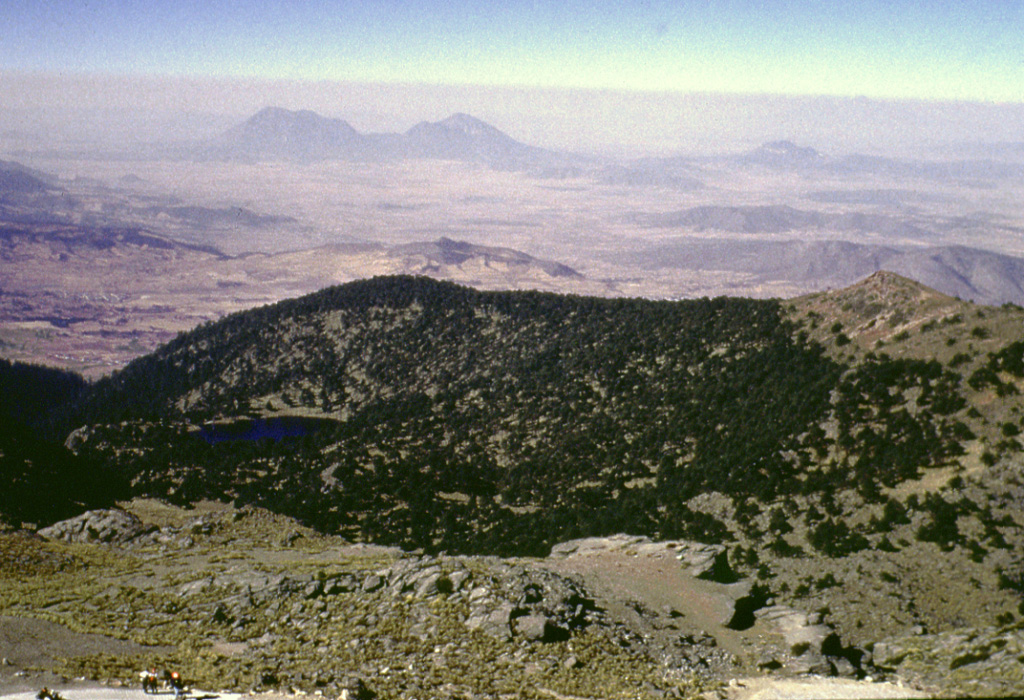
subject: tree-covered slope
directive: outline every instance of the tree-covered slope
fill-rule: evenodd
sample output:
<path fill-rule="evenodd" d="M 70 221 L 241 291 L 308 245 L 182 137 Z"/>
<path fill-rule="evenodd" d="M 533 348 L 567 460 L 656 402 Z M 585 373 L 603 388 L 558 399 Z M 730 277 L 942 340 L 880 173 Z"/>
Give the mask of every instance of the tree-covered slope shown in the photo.
<path fill-rule="evenodd" d="M 87 425 L 73 438 L 78 451 L 115 463 L 137 492 L 186 500 L 209 497 L 259 503 L 331 532 L 433 550 L 515 553 L 543 552 L 553 542 L 583 535 L 621 532 L 714 540 L 730 537 L 718 520 L 688 504 L 698 494 L 714 491 L 762 501 L 856 485 L 867 496 L 957 455 L 970 432 L 958 421 L 960 376 L 934 362 L 871 358 L 851 368 L 831 357 L 784 317 L 777 302 L 722 298 L 675 302 L 567 297 L 529 292 L 481 292 L 420 278 L 376 278 L 236 315 L 192 331 L 93 387 L 64 426 Z M 202 440 L 196 423 L 274 416 L 328 418 L 302 437 L 274 440 Z"/>

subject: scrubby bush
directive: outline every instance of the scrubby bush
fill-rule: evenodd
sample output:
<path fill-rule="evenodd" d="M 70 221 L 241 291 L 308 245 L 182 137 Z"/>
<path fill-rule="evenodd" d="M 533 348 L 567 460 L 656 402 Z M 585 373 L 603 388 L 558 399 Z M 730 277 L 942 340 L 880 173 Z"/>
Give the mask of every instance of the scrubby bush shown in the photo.
<path fill-rule="evenodd" d="M 867 548 L 870 543 L 862 534 L 850 529 L 844 520 L 835 520 L 827 518 L 811 530 L 808 536 L 808 540 L 815 549 L 830 557 L 842 557 Z"/>
<path fill-rule="evenodd" d="M 961 498 L 956 501 L 947 501 L 941 494 L 931 493 L 926 496 L 923 504 L 923 508 L 929 516 L 929 520 L 922 524 L 917 530 L 916 537 L 919 541 L 932 542 L 945 550 L 952 550 L 957 544 L 966 545 L 958 527 L 958 521 L 960 516 L 976 510 L 977 506 L 967 499 Z"/>

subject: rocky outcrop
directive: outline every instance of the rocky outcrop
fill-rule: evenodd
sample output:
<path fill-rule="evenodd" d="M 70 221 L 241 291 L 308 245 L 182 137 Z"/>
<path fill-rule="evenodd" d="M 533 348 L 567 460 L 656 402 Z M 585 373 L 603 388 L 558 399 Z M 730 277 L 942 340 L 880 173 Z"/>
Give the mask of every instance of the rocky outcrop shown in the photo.
<path fill-rule="evenodd" d="M 956 630 L 937 634 L 921 634 L 875 643 L 871 649 L 874 664 L 881 669 L 925 686 L 941 687 L 955 695 L 970 696 L 1010 696 L 1018 694 L 1024 681 L 1024 666 L 1020 663 L 1024 655 L 1024 622 L 1019 622 L 1003 627 L 991 627 Z"/>
<path fill-rule="evenodd" d="M 185 548 L 192 546 L 195 537 L 207 535 L 221 525 L 204 517 L 196 517 L 181 526 L 168 526 L 161 528 L 143 523 L 138 517 L 129 512 L 117 508 L 89 511 L 70 519 L 58 522 L 37 532 L 43 537 L 71 542 L 136 547 L 150 545 L 161 545 L 166 547 Z"/>
<path fill-rule="evenodd" d="M 147 527 L 135 515 L 119 509 L 88 511 L 77 517 L 56 523 L 48 527 L 39 530 L 39 534 L 47 538 L 80 543 L 124 544 L 153 531 L 157 528 Z"/>
<path fill-rule="evenodd" d="M 676 558 L 691 576 L 723 583 L 734 583 L 737 579 L 728 562 L 726 548 L 721 545 L 713 545 L 680 540 L 660 541 L 655 542 L 644 536 L 618 534 L 613 536 L 588 538 L 569 541 L 552 546 L 550 557 L 563 558 L 578 556 L 589 556 L 610 552 L 617 552 L 637 556 Z"/>
<path fill-rule="evenodd" d="M 250 570 L 231 570 L 182 583 L 176 590 L 181 601 L 193 605 L 195 618 L 236 627 L 244 626 L 256 612 L 283 598 L 296 596 L 312 602 L 355 593 L 380 596 L 385 601 L 444 599 L 466 605 L 465 627 L 505 640 L 519 637 L 536 643 L 563 640 L 601 617 L 589 595 L 577 583 L 548 571 L 492 559 L 426 556 L 422 557 L 397 557 L 390 566 L 371 571 L 289 576 Z M 199 517 L 181 527 L 147 528 L 135 515 L 118 509 L 89 512 L 39 531 L 45 538 L 100 544 L 165 545 L 188 546 L 194 537 L 204 537 L 222 525 Z"/>
<path fill-rule="evenodd" d="M 534 641 L 553 641 L 568 638 L 571 632 L 587 626 L 599 617 L 593 602 L 579 585 L 555 574 L 490 559 L 485 570 L 472 571 L 467 565 L 472 558 L 425 558 L 401 560 L 388 569 L 379 571 L 375 574 L 384 584 L 387 591 L 396 596 L 410 594 L 419 597 L 444 596 L 468 603 L 467 628 L 477 630 L 505 640 L 518 636 Z"/>
<path fill-rule="evenodd" d="M 343 609 L 355 636 L 348 644 L 360 645 L 383 629 L 396 630 L 414 639 L 449 639 L 424 651 L 419 663 L 440 663 L 457 649 L 478 643 L 507 645 L 509 663 L 535 649 L 569 669 L 587 662 L 580 655 L 558 656 L 580 633 L 619 649 L 636 649 L 679 677 L 714 677 L 734 662 L 733 651 L 720 648 L 714 636 L 727 630 L 677 625 L 685 615 L 669 606 L 655 609 L 638 599 L 629 615 L 605 611 L 571 569 L 559 572 L 528 561 L 466 556 L 413 556 L 391 549 L 369 545 L 345 545 L 369 565 L 318 570 L 301 567 L 272 570 L 226 564 L 177 578 L 170 590 L 175 612 L 157 608 L 138 612 L 162 621 L 170 614 L 193 621 L 214 635 L 219 653 L 272 656 L 274 649 L 293 636 L 312 640 Z M 655 542 L 643 537 L 619 535 L 568 542 L 553 547 L 551 560 L 614 554 L 657 559 L 659 568 L 681 567 L 684 583 L 690 576 L 701 597 L 705 619 L 730 630 L 746 630 L 759 623 L 774 647 L 765 651 L 762 667 L 790 673 L 857 675 L 857 650 L 846 650 L 820 617 L 774 604 L 766 588 L 735 577 L 729 567 L 724 547 L 681 541 Z M 232 523 L 258 517 L 255 512 L 237 512 L 232 519 L 209 515 L 192 519 L 177 527 L 149 528 L 128 512 L 112 510 L 90 512 L 40 532 L 47 537 L 69 541 L 127 545 L 142 557 L 155 556 L 215 537 L 230 543 Z M 343 679 L 304 678 L 281 671 L 255 682 L 254 688 L 280 687 L 287 682 L 323 682 L 340 693 Z M 274 550 L 302 547 L 300 540 L 312 536 L 287 528 L 274 530 Z M 369 665 L 356 670 L 368 679 L 376 671 Z M 159 585 L 149 579 L 136 583 L 141 588 Z M 357 683 L 347 690 L 353 698 L 361 693 Z"/>
<path fill-rule="evenodd" d="M 784 639 L 786 644 L 794 655 L 799 656 L 809 650 L 820 654 L 825 640 L 833 633 L 830 628 L 820 623 L 820 616 L 816 615 L 811 616 L 789 607 L 780 605 L 771 605 L 758 610 L 755 614 L 758 619 L 772 622 Z"/>
<path fill-rule="evenodd" d="M 265 610 L 284 598 L 300 598 L 293 617 L 298 618 L 310 611 L 323 611 L 333 597 L 348 594 L 373 596 L 381 610 L 412 601 L 444 600 L 458 605 L 466 611 L 463 623 L 467 629 L 480 631 L 503 641 L 519 638 L 531 642 L 559 641 L 603 618 L 584 590 L 575 582 L 548 572 L 491 559 L 485 567 L 475 558 L 426 557 L 398 558 L 389 566 L 372 571 L 339 573 L 331 575 L 315 574 L 300 577 L 246 570 L 209 576 L 182 584 L 178 588 L 179 599 L 186 605 L 193 601 L 195 617 L 234 627 L 244 626 L 258 610 Z"/>

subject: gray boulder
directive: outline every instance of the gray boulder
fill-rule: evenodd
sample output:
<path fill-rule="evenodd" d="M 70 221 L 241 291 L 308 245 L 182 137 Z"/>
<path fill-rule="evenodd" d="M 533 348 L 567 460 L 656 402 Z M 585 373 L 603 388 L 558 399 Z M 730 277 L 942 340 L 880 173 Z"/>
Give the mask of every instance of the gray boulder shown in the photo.
<path fill-rule="evenodd" d="M 828 626 L 821 624 L 812 624 L 807 614 L 786 606 L 774 605 L 759 609 L 755 614 L 758 619 L 770 622 L 777 631 L 783 638 L 786 645 L 794 656 L 801 656 L 808 652 L 821 654 L 823 643 L 834 633 Z"/>
<path fill-rule="evenodd" d="M 512 637 L 510 623 L 514 609 L 510 603 L 501 602 L 492 610 L 477 610 L 468 617 L 465 624 L 468 629 L 477 629 L 499 639 L 508 640 Z"/>
<path fill-rule="evenodd" d="M 543 615 L 532 614 L 515 618 L 513 625 L 515 633 L 530 641 L 550 642 L 568 639 L 569 631 Z"/>

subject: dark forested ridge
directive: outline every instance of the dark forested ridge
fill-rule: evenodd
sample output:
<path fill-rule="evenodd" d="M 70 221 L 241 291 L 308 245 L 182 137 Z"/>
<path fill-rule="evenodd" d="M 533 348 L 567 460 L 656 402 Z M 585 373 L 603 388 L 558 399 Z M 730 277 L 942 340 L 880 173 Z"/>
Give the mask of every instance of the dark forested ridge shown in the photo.
<path fill-rule="evenodd" d="M 481 292 L 423 278 L 399 277 L 357 282 L 233 316 L 190 332 L 95 385 L 62 421 L 64 428 L 85 425 L 72 439 L 79 453 L 115 465 L 136 492 L 179 500 L 218 498 L 263 505 L 330 532 L 422 549 L 500 553 L 542 553 L 553 542 L 579 536 L 622 532 L 717 541 L 730 536 L 718 518 L 690 507 L 691 499 L 710 490 L 761 501 L 855 485 L 867 496 L 958 454 L 967 429 L 958 421 L 960 377 L 934 362 L 872 358 L 854 367 L 842 366 L 785 319 L 778 302 L 728 298 L 672 302 L 571 297 L 531 292 Z M 317 430 L 293 439 L 210 443 L 197 438 L 197 423 L 285 415 L 331 419 Z"/>
<path fill-rule="evenodd" d="M 86 508 L 111 505 L 116 498 L 126 495 L 115 476 L 87 458 L 73 454 L 61 444 L 41 439 L 37 434 L 38 426 L 47 414 L 79 396 L 86 388 L 86 382 L 78 375 L 50 368 L 0 359 L 0 521 L 46 523 L 76 515 Z"/>
<path fill-rule="evenodd" d="M 21 362 L 11 362 L 0 358 L 0 396 L 4 397 L 0 405 L 0 426 L 35 424 L 57 407 L 74 401 L 86 387 L 85 379 L 74 373 Z"/>

